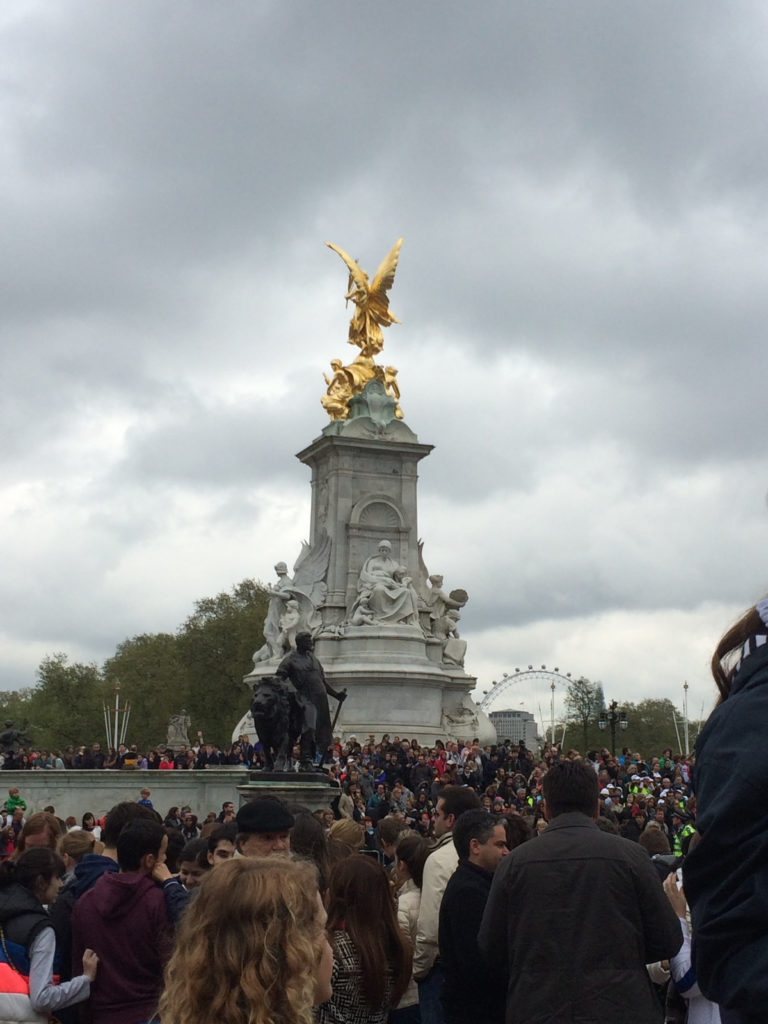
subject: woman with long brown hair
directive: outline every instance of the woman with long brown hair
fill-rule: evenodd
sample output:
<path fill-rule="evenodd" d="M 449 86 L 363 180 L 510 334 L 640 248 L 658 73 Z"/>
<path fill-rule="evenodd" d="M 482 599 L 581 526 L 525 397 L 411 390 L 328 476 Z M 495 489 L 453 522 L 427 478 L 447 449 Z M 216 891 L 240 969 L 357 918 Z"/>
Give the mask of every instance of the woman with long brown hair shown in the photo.
<path fill-rule="evenodd" d="M 328 844 L 324 829 L 315 815 L 304 809 L 294 814 L 294 825 L 291 831 L 290 841 L 291 847 L 291 856 L 294 860 L 301 859 L 312 862 L 317 870 L 319 890 L 322 898 L 326 890 L 330 869 L 330 862 Z"/>
<path fill-rule="evenodd" d="M 399 929 L 388 877 L 376 860 L 363 854 L 353 854 L 334 865 L 330 876 L 328 894 L 328 929 L 333 938 L 333 996 L 317 1009 L 317 1024 L 385 1024 L 389 1010 L 397 1006 L 410 980 L 412 955 L 408 941 Z"/>
<path fill-rule="evenodd" d="M 694 776 L 697 812 L 696 822 L 700 840 L 683 865 L 683 886 L 693 913 L 693 968 L 700 988 L 708 998 L 719 1003 L 724 1024 L 749 1024 L 765 1020 L 768 1003 L 768 845 L 768 742 L 768 598 L 759 602 L 725 633 L 713 655 L 711 669 L 720 698 L 697 740 Z"/>
<path fill-rule="evenodd" d="M 197 1024 L 203 1018 L 221 1024 L 312 1024 L 312 1007 L 330 996 L 332 956 L 324 928 L 326 917 L 318 892 L 316 870 L 307 862 L 296 862 L 281 857 L 261 858 L 232 858 L 210 871 L 195 893 L 194 910 L 183 917 L 177 931 L 175 950 L 165 970 L 165 990 L 160 1000 L 159 1014 L 163 1024 Z"/>

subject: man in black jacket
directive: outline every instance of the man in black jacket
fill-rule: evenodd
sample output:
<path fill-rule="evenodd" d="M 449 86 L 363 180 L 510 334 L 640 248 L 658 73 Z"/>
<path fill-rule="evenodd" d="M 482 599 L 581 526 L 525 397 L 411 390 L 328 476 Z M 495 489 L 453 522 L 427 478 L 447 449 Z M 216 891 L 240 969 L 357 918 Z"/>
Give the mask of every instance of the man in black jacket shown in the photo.
<path fill-rule="evenodd" d="M 494 877 L 479 936 L 479 944 L 492 966 L 508 977 L 506 1024 L 558 1024 L 576 1021 L 620 1021 L 624 1024 L 651 1024 L 664 1018 L 644 965 L 674 956 L 682 944 L 680 925 L 662 889 L 661 882 L 645 850 L 637 844 L 598 829 L 598 779 L 591 764 L 565 760 L 551 767 L 543 779 L 544 812 L 550 824 L 539 836 L 515 849 L 501 864 Z"/>
<path fill-rule="evenodd" d="M 451 834 L 459 857 L 458 867 L 449 880 L 441 904 L 439 918 L 439 939 L 440 961 L 445 977 L 442 999 L 445 1024 L 464 1024 L 468 1021 L 481 1021 L 485 1024 L 503 1024 L 505 1017 L 505 979 L 502 972 L 491 972 L 478 947 L 477 936 L 495 871 L 509 851 L 504 822 L 492 816 L 484 809 L 468 810 L 456 820 Z"/>

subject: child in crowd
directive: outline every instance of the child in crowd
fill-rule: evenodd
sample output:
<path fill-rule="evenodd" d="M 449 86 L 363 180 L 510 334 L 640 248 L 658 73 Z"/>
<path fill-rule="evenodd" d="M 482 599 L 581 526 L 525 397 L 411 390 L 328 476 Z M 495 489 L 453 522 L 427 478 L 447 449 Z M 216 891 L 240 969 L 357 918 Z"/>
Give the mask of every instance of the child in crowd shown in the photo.
<path fill-rule="evenodd" d="M 21 797 L 18 787 L 13 786 L 8 789 L 9 795 L 5 805 L 6 810 L 9 815 L 13 814 L 14 810 L 18 807 L 25 811 L 27 808 L 26 802 Z"/>

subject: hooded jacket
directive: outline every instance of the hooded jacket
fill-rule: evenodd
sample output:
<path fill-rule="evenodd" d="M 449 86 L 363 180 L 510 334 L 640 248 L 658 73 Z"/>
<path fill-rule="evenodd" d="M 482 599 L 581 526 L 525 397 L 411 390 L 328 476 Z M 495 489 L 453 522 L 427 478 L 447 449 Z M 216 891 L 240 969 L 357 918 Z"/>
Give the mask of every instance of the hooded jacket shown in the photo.
<path fill-rule="evenodd" d="M 768 799 L 768 747 L 765 740 L 765 726 L 768 719 L 768 642 L 744 658 L 733 678 L 730 696 L 715 708 L 696 741 L 696 760 L 693 783 L 697 799 L 697 827 L 701 840 L 684 863 L 684 885 L 693 920 L 693 966 L 699 986 L 706 996 L 724 1007 L 764 1021 L 768 996 L 768 826 L 765 810 Z"/>
<path fill-rule="evenodd" d="M 163 968 L 171 953 L 173 932 L 162 889 L 148 876 L 133 872 L 117 873 L 108 872 L 103 874 L 92 888 L 78 899 L 72 914 L 73 965 L 81 960 L 85 948 L 91 947 L 100 957 L 96 982 L 92 985 L 89 1006 L 91 1024 L 135 1024 L 136 1020 L 150 1020 L 156 1010 L 161 987 Z"/>
<path fill-rule="evenodd" d="M 78 898 L 94 886 L 104 872 L 117 873 L 119 869 L 116 861 L 110 858 L 93 854 L 86 854 L 74 869 L 73 878 L 62 888 L 56 901 L 50 909 L 50 922 L 54 928 L 56 935 L 57 954 L 61 959 L 59 966 L 62 979 L 67 979 L 80 973 L 81 962 L 71 964 L 71 917 L 74 906 Z"/>
<path fill-rule="evenodd" d="M 74 880 L 69 888 L 76 900 L 93 887 L 104 872 L 118 873 L 119 869 L 116 861 L 111 858 L 96 854 L 86 854 L 74 868 Z"/>

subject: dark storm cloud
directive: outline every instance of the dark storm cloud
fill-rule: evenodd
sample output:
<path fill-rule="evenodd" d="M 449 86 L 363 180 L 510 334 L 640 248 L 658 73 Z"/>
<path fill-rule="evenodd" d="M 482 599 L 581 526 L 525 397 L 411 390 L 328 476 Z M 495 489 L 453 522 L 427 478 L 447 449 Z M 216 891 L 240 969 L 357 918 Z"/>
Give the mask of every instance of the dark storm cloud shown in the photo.
<path fill-rule="evenodd" d="M 144 3 L 121 9 L 80 4 L 68 19 L 23 22 L 16 28 L 17 119 L 24 144 L 24 179 L 35 183 L 36 216 L 22 203 L 12 241 L 21 236 L 21 251 L 9 255 L 26 286 L 10 290 L 9 313 L 18 301 L 54 303 L 59 310 L 113 303 L 117 315 L 196 305 L 197 289 L 188 274 L 242 255 L 279 264 L 313 217 L 333 208 L 347 193 L 361 248 L 378 219 L 396 211 L 410 234 L 410 259 L 420 272 L 398 286 L 406 309 L 417 303 L 427 322 L 475 329 L 485 345 L 543 345 L 579 358 L 651 337 L 674 349 L 662 305 L 675 302 L 683 335 L 711 291 L 692 268 L 682 275 L 677 252 L 674 279 L 653 280 L 665 263 L 648 223 L 665 233 L 711 199 L 745 212 L 744 169 L 764 166 L 749 116 L 766 92 L 763 78 L 725 75 L 725 60 L 750 67 L 755 44 L 731 16 L 710 6 L 704 19 L 654 4 L 637 13 L 594 5 L 472 10 L 453 5 L 408 10 L 408 20 L 360 10 L 354 19 L 334 3 L 302 12 L 289 6 L 236 6 L 238 22 L 206 6 L 162 11 Z M 647 223 L 643 238 L 621 238 L 628 208 Z M 697 319 L 717 331 L 722 321 L 703 315 Z M 602 240 L 589 238 L 603 217 Z M 541 205 L 546 189 L 561 200 Z M 580 183 L 576 193 L 561 184 L 571 178 Z M 745 312 L 738 293 L 729 305 Z"/>
<path fill-rule="evenodd" d="M 4 621 L 19 641 L 106 654 L 129 631 L 177 625 L 193 599 L 247 573 L 269 575 L 275 542 L 295 547 L 305 529 L 308 472 L 292 457 L 323 428 L 321 372 L 335 355 L 348 359 L 345 267 L 321 243 L 328 238 L 354 254 L 371 273 L 399 234 L 406 237 L 391 305 L 404 324 L 388 332 L 386 358 L 398 365 L 407 421 L 436 451 L 422 466 L 420 529 L 438 567 L 472 594 L 461 624 L 470 631 L 528 625 L 621 609 L 693 608 L 704 599 L 739 602 L 756 587 L 764 518 L 763 326 L 768 318 L 766 278 L 765 12 L 760 4 L 528 4 L 392 3 L 387 7 L 278 3 L 101 4 L 82 2 L 8 5 L 0 38 L 4 216 L 0 270 L 3 463 L 6 580 L 0 589 Z"/>

